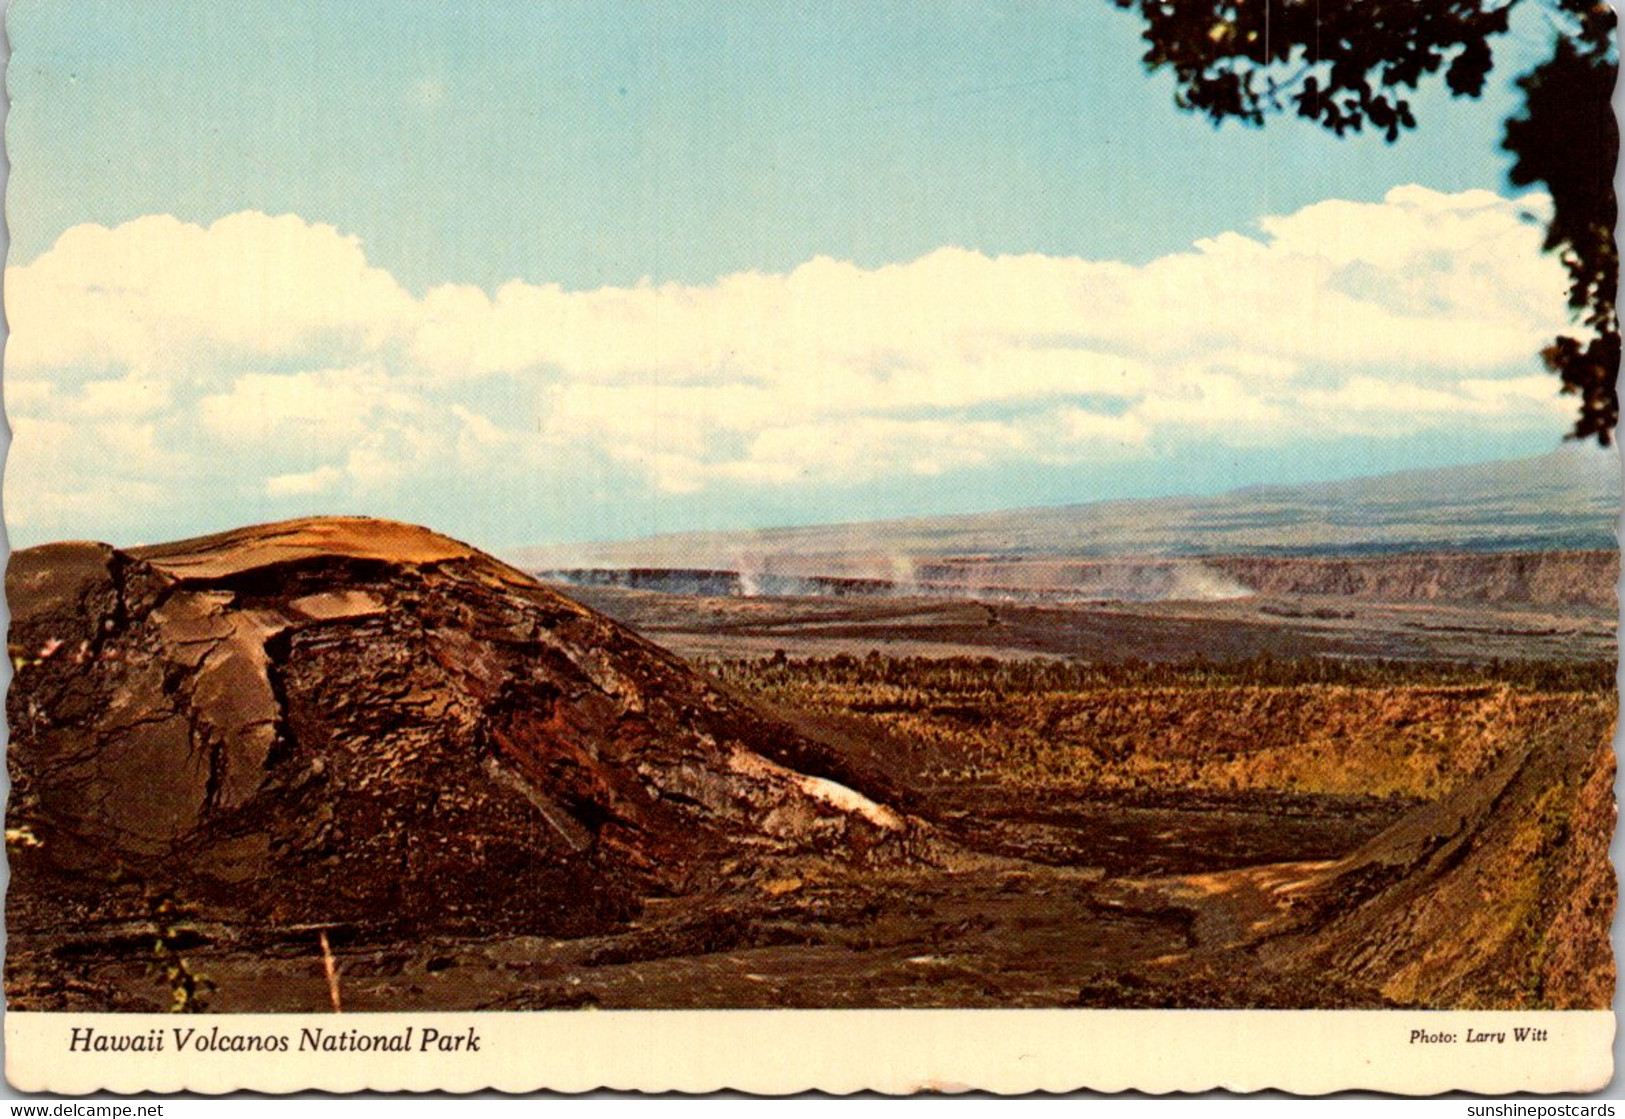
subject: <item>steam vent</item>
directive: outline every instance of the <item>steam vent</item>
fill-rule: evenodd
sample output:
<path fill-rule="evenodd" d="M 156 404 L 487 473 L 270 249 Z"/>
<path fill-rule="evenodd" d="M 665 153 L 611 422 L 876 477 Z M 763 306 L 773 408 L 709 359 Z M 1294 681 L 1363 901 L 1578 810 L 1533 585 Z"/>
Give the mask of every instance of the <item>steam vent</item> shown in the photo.
<path fill-rule="evenodd" d="M 373 519 L 294 521 L 161 546 L 121 550 L 97 543 L 58 543 L 16 553 L 7 574 L 15 680 L 9 697 L 14 929 L 71 916 L 88 924 L 140 918 L 157 886 L 221 920 L 266 930 L 341 923 L 357 929 L 586 935 L 628 917 L 645 898 L 696 888 L 722 862 L 817 854 L 845 862 L 893 858 L 911 846 L 919 826 L 834 780 L 789 767 L 818 757 L 816 746 L 712 685 L 672 656 L 475 549 L 421 528 Z"/>

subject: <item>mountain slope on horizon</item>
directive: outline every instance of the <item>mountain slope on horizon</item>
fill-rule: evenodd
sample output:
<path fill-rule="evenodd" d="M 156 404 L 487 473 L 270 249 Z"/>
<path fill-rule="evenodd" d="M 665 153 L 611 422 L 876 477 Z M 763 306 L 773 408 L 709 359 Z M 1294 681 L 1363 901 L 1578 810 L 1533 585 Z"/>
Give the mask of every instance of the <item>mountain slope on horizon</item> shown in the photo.
<path fill-rule="evenodd" d="M 1541 456 L 1307 484 L 1252 486 L 1217 495 L 1130 499 L 952 515 L 725 532 L 692 532 L 613 542 L 512 549 L 507 557 L 525 568 L 606 567 L 744 568 L 801 557 L 884 555 L 913 558 L 953 555 L 1057 556 L 1377 553 L 1432 550 L 1529 551 L 1615 548 L 1621 497 L 1620 461 L 1617 453 L 1567 446 Z"/>

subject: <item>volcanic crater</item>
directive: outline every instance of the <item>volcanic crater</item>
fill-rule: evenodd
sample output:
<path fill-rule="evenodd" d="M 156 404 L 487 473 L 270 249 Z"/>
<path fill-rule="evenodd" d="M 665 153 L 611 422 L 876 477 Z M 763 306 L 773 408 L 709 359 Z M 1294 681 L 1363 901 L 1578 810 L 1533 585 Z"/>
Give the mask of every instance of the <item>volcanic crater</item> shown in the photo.
<path fill-rule="evenodd" d="M 1484 665 L 1241 656 L 1234 663 L 881 654 L 684 660 L 483 552 L 423 528 L 361 518 L 313 518 L 146 548 L 63 542 L 15 553 L 6 577 L 12 610 L 7 998 L 12 1009 L 313 1011 L 337 1001 L 357 1010 L 727 1006 L 1607 1006 L 1611 997 L 1612 667 L 1569 658 Z M 633 590 L 612 604 L 701 627 L 741 606 Z M 827 641 L 828 600 L 779 599 L 773 641 L 793 637 L 797 618 Z M 1079 626 L 1133 622 L 1078 608 Z M 209 980 L 171 998 L 175 975 Z M 1304 612 L 1276 591 L 1287 619 Z"/>

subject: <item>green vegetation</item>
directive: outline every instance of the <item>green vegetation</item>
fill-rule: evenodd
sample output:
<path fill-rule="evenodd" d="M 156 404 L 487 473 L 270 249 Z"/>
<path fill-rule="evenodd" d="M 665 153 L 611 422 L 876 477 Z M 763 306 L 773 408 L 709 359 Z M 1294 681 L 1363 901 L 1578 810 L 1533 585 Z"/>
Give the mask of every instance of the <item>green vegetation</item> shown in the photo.
<path fill-rule="evenodd" d="M 1522 0 L 1362 0 L 1358 3 L 1251 4 L 1230 0 L 1111 0 L 1117 7 L 1136 11 L 1145 22 L 1146 68 L 1173 71 L 1176 105 L 1220 123 L 1231 118 L 1256 127 L 1288 113 L 1315 123 L 1340 137 L 1369 125 L 1392 143 L 1417 124 L 1408 93 L 1439 72 L 1452 96 L 1480 97 L 1496 59 L 1490 41 L 1512 31 L 1511 12 Z M 1558 254 L 1570 277 L 1569 304 L 1582 329 L 1577 336 L 1561 335 L 1541 353 L 1548 367 L 1562 378 L 1563 391 L 1580 397 L 1579 415 L 1570 435 L 1610 445 L 1618 418 L 1617 376 L 1621 342 L 1616 302 L 1619 272 L 1613 183 L 1620 136 L 1610 105 L 1619 70 L 1615 11 L 1605 0 L 1541 0 L 1539 8 L 1552 33 L 1551 56 L 1515 81 L 1525 97 L 1521 113 L 1507 120 L 1502 147 L 1515 158 L 1508 177 L 1515 186 L 1542 186 L 1553 200 L 1544 248 Z"/>
<path fill-rule="evenodd" d="M 1114 662 L 958 657 L 888 656 L 872 651 L 864 657 L 844 655 L 792 659 L 781 653 L 769 657 L 709 660 L 702 667 L 729 682 L 756 689 L 808 684 L 846 686 L 882 685 L 919 688 L 934 693 L 975 694 L 1041 693 L 1098 687 L 1171 686 L 1184 687 L 1338 685 L 1351 687 L 1500 685 L 1545 692 L 1613 691 L 1616 671 L 1615 661 L 1494 661 L 1472 664 L 1385 659 L 1273 658 L 1269 656 L 1214 662 L 1199 657 L 1184 661 L 1152 662 L 1131 658 Z"/>
<path fill-rule="evenodd" d="M 858 720 L 916 747 L 931 763 L 930 779 L 1074 790 L 1263 791 L 1436 798 L 1493 763 L 1509 745 L 1537 732 L 1610 739 L 1614 720 L 1613 663 L 1517 663 L 1460 665 L 1390 661 L 1272 660 L 1217 662 L 1089 664 L 1034 660 L 894 658 L 874 654 L 797 660 L 782 657 L 714 662 L 706 666 L 724 682 L 789 707 Z"/>
<path fill-rule="evenodd" d="M 149 976 L 169 990 L 170 1000 L 166 1010 L 172 1013 L 202 1013 L 208 1010 L 208 996 L 215 986 L 212 980 L 196 971 L 181 950 L 191 937 L 189 916 L 168 893 L 154 893 L 148 899 L 155 931 L 152 959 L 147 967 Z"/>

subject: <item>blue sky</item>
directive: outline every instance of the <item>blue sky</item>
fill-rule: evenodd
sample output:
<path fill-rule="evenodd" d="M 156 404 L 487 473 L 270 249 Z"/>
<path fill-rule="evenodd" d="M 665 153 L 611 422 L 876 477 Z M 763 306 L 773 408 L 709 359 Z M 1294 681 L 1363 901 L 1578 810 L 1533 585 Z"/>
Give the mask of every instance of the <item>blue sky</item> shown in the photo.
<path fill-rule="evenodd" d="M 1173 108 L 1170 82 L 1142 70 L 1137 22 L 1100 0 L 1053 3 L 169 3 L 13 0 L 11 70 L 7 404 L 16 439 L 5 498 L 14 544 L 74 534 L 130 542 L 312 512 L 364 512 L 416 520 L 493 547 L 679 529 L 838 520 L 1224 488 L 1542 452 L 1567 426 L 1533 353 L 1562 322 L 1561 278 L 1522 213 L 1542 205 L 1506 190 L 1500 124 L 1516 103 L 1507 83 L 1546 47 L 1538 19 L 1505 40 L 1483 101 L 1418 96 L 1419 130 L 1392 147 L 1370 136 L 1339 141 L 1288 118 L 1260 131 L 1212 127 Z"/>

